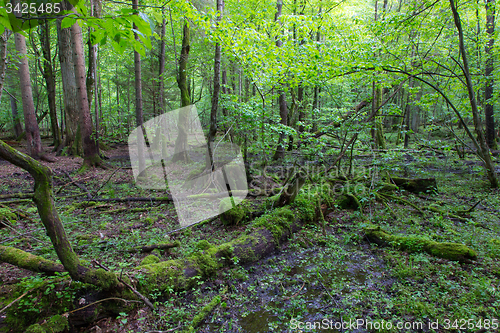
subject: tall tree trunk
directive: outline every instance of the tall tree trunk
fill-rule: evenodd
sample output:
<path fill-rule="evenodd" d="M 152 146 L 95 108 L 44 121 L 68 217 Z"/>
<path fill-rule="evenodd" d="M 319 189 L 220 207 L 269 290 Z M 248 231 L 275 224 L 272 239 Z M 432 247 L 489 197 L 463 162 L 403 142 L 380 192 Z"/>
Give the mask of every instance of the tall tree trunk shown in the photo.
<path fill-rule="evenodd" d="M 136 127 L 141 129 L 141 131 L 144 135 L 143 122 L 143 107 L 142 84 L 141 60 L 140 54 L 134 50 L 134 59 L 135 81 L 135 105 Z M 139 170 L 145 171 L 145 161 L 144 152 L 142 149 L 142 144 L 137 144 L 138 154 Z M 132 0 L 133 8 L 134 10 L 138 10 L 138 0 Z M 138 41 L 140 40 L 138 34 L 134 32 L 135 40 Z M 137 31 L 137 26 L 133 23 L 133 28 Z M 142 176 L 145 176 L 144 172 Z"/>
<path fill-rule="evenodd" d="M 23 111 L 24 115 L 27 144 L 27 150 L 29 155 L 34 158 L 39 158 L 42 152 L 40 133 L 36 117 L 29 71 L 29 66 L 27 58 L 27 53 L 25 37 L 19 33 L 15 33 L 15 42 L 16 50 L 20 56 L 20 61 L 18 69 L 20 86 L 22 97 Z"/>
<path fill-rule="evenodd" d="M 190 47 L 190 30 L 188 21 L 185 19 L 183 30 L 183 36 L 181 52 L 179 59 L 179 66 L 177 76 L 177 82 L 181 95 L 181 108 L 190 105 L 190 98 L 187 79 L 187 66 Z M 178 134 L 175 144 L 173 162 L 181 161 L 186 162 L 191 161 L 187 153 L 187 134 L 188 119 L 183 111 L 179 113 Z"/>
<path fill-rule="evenodd" d="M 82 31 L 77 22 L 71 26 L 71 32 L 73 51 L 73 56 L 74 68 L 77 91 L 77 99 L 80 112 L 80 126 L 83 145 L 83 159 L 84 157 L 83 167 L 93 166 L 102 166 L 102 162 L 99 156 L 99 149 L 94 137 L 92 119 L 90 111 L 87 93 L 84 52 Z"/>
<path fill-rule="evenodd" d="M 158 100 L 159 114 L 163 114 L 165 112 L 165 108 L 164 103 L 165 105 L 164 83 L 165 61 L 165 42 L 166 24 L 166 20 L 167 19 L 163 18 L 161 32 L 160 52 L 159 57 L 159 69 L 158 96 Z"/>
<path fill-rule="evenodd" d="M 494 166 L 492 162 L 488 146 L 484 137 L 478 110 L 477 103 L 470 73 L 468 59 L 464 43 L 464 37 L 460 17 L 455 4 L 454 0 L 449 0 L 451 9 L 453 13 L 454 20 L 459 36 L 459 47 L 462 58 L 463 68 L 469 98 L 475 130 L 478 140 L 479 147 L 475 147 L 478 149 L 478 155 L 483 159 L 484 164 L 491 187 L 498 188 L 499 184 Z"/>
<path fill-rule="evenodd" d="M 158 74 L 158 110 L 159 108 L 158 114 L 160 115 L 165 113 L 165 104 L 164 83 L 165 61 L 165 42 L 166 24 L 166 20 L 162 11 L 163 18 L 162 22 L 160 42 L 160 52 L 158 56 L 159 71 Z M 161 130 L 161 126 L 157 126 L 155 130 L 155 134 L 153 144 L 153 146 L 156 150 L 160 144 L 160 139 L 162 135 Z"/>
<path fill-rule="evenodd" d="M 12 32 L 9 30 L 5 29 L 5 30 L 0 36 L 0 100 L 3 92 L 3 87 L 5 80 L 5 75 L 7 64 L 7 42 Z"/>
<path fill-rule="evenodd" d="M 372 114 L 374 114 L 373 120 L 372 137 L 374 144 L 375 148 L 381 149 L 385 149 L 386 147 L 381 118 L 377 116 L 380 112 L 379 109 L 382 103 L 383 88 L 380 83 L 373 81 L 372 84 L 372 98 L 373 96 L 372 105 Z M 375 1 L 375 6 L 374 21 L 378 21 L 378 0 Z M 374 54 L 374 58 L 378 55 Z"/>
<path fill-rule="evenodd" d="M 89 105 L 89 109 L 91 109 L 94 94 L 96 77 L 97 69 L 97 44 L 92 44 L 91 36 L 92 28 L 89 28 L 88 41 L 87 40 L 88 50 L 88 65 L 86 83 L 87 93 L 87 97 Z M 90 0 L 90 16 L 98 18 L 100 17 L 101 5 L 99 0 Z"/>
<path fill-rule="evenodd" d="M 279 90 L 278 95 L 279 93 L 279 103 L 280 117 L 281 119 L 280 124 L 286 126 L 288 123 L 288 111 L 286 101 L 286 96 L 284 90 Z M 278 144 L 274 155 L 272 160 L 276 160 L 284 158 L 285 151 L 284 142 L 284 138 L 285 136 L 283 132 L 280 132 L 279 137 Z M 275 19 L 275 21 L 279 22 L 282 11 L 283 1 L 281 0 L 277 0 Z M 282 45 L 282 40 L 278 37 L 276 41 L 276 47 L 280 48 Z"/>
<path fill-rule="evenodd" d="M 489 39 L 485 47 L 486 58 L 485 75 L 486 80 L 485 87 L 485 92 L 484 96 L 485 100 L 485 114 L 486 136 L 487 145 L 492 149 L 496 149 L 495 134 L 494 109 L 492 98 L 493 96 L 494 79 L 492 74 L 494 67 L 494 58 L 493 51 L 495 27 L 495 0 L 486 0 L 486 32 L 489 38 Z"/>
<path fill-rule="evenodd" d="M 59 147 L 62 143 L 61 138 L 61 133 L 58 125 L 56 103 L 56 85 L 55 76 L 53 72 L 53 68 L 50 43 L 50 28 L 47 20 L 43 20 L 40 25 L 40 39 L 43 56 L 43 74 L 47 88 L 47 94 L 52 135 L 53 139 L 54 151 L 57 151 Z"/>
<path fill-rule="evenodd" d="M 316 113 L 321 108 L 320 91 L 321 90 L 319 86 L 317 85 L 316 85 L 313 90 L 313 99 L 311 117 L 311 121 L 313 125 L 312 127 L 312 131 L 314 134 L 317 130 Z"/>
<path fill-rule="evenodd" d="M 217 113 L 219 101 L 220 85 L 220 77 L 221 55 L 221 47 L 218 41 L 215 45 L 214 64 L 213 91 L 211 102 L 210 125 L 208 136 L 207 144 L 208 152 L 206 162 L 206 168 L 213 170 L 213 159 L 212 142 L 214 141 L 217 131 Z M 224 8 L 224 0 L 217 0 L 216 4 L 216 8 L 219 13 L 216 19 L 216 25 L 218 25 L 222 17 Z"/>
<path fill-rule="evenodd" d="M 87 97 L 89 105 L 89 110 L 92 110 L 92 100 L 94 100 L 95 133 L 95 137 L 96 145 L 99 146 L 99 125 L 100 121 L 99 112 L 99 108 L 97 94 L 97 69 L 98 63 L 97 59 L 98 55 L 98 44 L 92 44 L 91 35 L 93 29 L 89 28 L 88 49 L 88 53 L 89 57 L 88 62 L 88 66 L 86 82 L 87 93 Z M 102 8 L 101 0 L 90 0 L 90 16 L 100 18 L 101 14 L 101 6 Z"/>
<path fill-rule="evenodd" d="M 65 124 L 65 134 L 64 145 L 66 148 L 66 154 L 74 156 L 79 156 L 83 154 L 83 149 L 80 132 L 79 119 L 79 111 L 77 97 L 77 88 L 76 83 L 72 50 L 71 33 L 70 28 L 61 29 L 61 20 L 57 19 L 57 26 L 59 50 L 59 58 L 61 69 L 62 84 L 64 100 Z"/>

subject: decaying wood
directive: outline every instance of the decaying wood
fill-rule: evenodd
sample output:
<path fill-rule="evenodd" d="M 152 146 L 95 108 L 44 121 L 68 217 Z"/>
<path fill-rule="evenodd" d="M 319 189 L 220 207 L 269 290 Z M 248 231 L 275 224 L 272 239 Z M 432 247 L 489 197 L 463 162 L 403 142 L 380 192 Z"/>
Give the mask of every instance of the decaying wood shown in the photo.
<path fill-rule="evenodd" d="M 91 269 L 81 265 L 78 257 L 70 244 L 64 228 L 55 207 L 52 186 L 52 170 L 34 159 L 9 146 L 0 140 L 0 157 L 21 168 L 29 172 L 35 181 L 33 199 L 37 206 L 39 215 L 61 263 L 68 272 L 72 279 L 96 285 L 106 289 L 123 287 L 118 281 L 113 273 Z"/>
<path fill-rule="evenodd" d="M 34 193 L 14 193 L 10 194 L 6 194 L 0 195 L 0 200 L 5 199 L 17 198 L 22 199 L 29 199 L 33 198 Z M 1 154 L 0 156 L 1 158 Z"/>
<path fill-rule="evenodd" d="M 437 191 L 437 184 L 435 178 L 418 178 L 414 179 L 399 177 L 391 176 L 390 178 L 392 182 L 398 186 L 403 188 L 408 191 L 413 193 L 428 192 Z"/>
<path fill-rule="evenodd" d="M 70 179 L 70 184 L 73 184 L 86 193 L 87 198 L 90 199 L 92 198 L 92 196 L 84 184 L 80 184 L 79 181 L 73 180 L 71 176 L 65 171 L 62 172 Z M 59 194 L 59 191 L 58 192 Z"/>
<path fill-rule="evenodd" d="M 476 252 L 463 244 L 443 242 L 443 243 L 430 240 L 415 236 L 398 236 L 387 233 L 378 226 L 372 226 L 364 229 L 367 239 L 381 246 L 393 246 L 397 248 L 411 252 L 425 252 L 436 257 L 463 262 L 468 262 L 477 258 Z"/>
<path fill-rule="evenodd" d="M 0 245 L 0 262 L 5 262 L 21 268 L 29 270 L 33 272 L 38 272 L 43 273 L 52 274 L 56 272 L 64 272 L 65 270 L 64 266 L 43 258 L 44 257 L 37 256 L 16 248 Z"/>

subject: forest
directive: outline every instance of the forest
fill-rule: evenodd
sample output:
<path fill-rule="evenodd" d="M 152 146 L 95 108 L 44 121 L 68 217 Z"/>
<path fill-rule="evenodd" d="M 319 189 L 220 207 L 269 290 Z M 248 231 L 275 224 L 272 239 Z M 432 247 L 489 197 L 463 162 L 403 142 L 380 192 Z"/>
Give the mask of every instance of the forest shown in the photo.
<path fill-rule="evenodd" d="M 0 332 L 478 332 L 495 332 L 500 328 L 500 220 L 499 163 L 500 51 L 495 0 L 130 0 L 0 0 Z"/>

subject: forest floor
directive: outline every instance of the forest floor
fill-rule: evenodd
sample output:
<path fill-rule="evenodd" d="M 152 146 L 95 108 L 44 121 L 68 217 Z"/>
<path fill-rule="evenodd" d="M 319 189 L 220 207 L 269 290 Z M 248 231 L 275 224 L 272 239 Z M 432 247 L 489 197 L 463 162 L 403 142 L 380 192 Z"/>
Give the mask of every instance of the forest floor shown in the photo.
<path fill-rule="evenodd" d="M 413 207 L 394 201 L 386 206 L 374 199 L 373 190 L 360 194 L 363 211 L 334 209 L 325 216 L 325 229 L 315 224 L 306 225 L 272 255 L 249 265 L 235 265 L 219 270 L 217 274 L 192 289 L 146 295 L 157 306 L 154 312 L 141 305 L 129 313 L 122 312 L 85 326 L 72 328 L 76 332 L 169 332 L 180 331 L 190 325 L 194 316 L 216 296 L 220 295 L 222 300 L 208 315 L 198 328 L 197 332 L 295 332 L 302 322 L 328 322 L 330 327 L 323 332 L 343 332 L 392 331 L 352 325 L 337 330 L 333 326 L 360 320 L 370 321 L 375 325 L 390 321 L 394 326 L 399 322 L 415 326 L 405 331 L 444 332 L 491 332 L 500 318 L 500 191 L 489 189 L 482 166 L 472 154 L 460 160 L 451 150 L 422 149 L 418 150 L 355 153 L 353 171 L 361 173 L 370 172 L 374 180 L 385 172 L 417 178 L 436 177 L 438 186 L 437 193 L 415 194 L 400 190 L 396 195 L 422 208 L 433 204 L 445 212 L 469 209 L 479 201 L 476 207 L 462 219 L 427 210 L 421 214 Z M 246 231 L 247 225 L 224 226 L 219 219 L 174 232 L 179 226 L 173 204 L 169 202 L 88 202 L 87 193 L 96 198 L 159 197 L 165 193 L 137 188 L 134 184 L 126 145 L 115 144 L 105 151 L 110 168 L 77 173 L 82 161 L 78 158 L 57 157 L 55 163 L 46 163 L 54 172 L 54 190 L 57 208 L 71 242 L 81 259 L 90 261 L 95 259 L 112 270 L 131 274 L 147 254 L 130 252 L 136 246 L 180 240 L 180 247 L 156 254 L 163 260 L 186 257 L 196 251 L 198 242 L 205 240 L 216 245 L 231 241 Z M 26 294 L 0 316 L 0 331 L 16 332 L 50 314 L 52 309 L 68 303 L 62 312 L 70 312 L 81 295 L 76 289 L 58 284 L 63 276 L 45 277 L 2 263 L 0 267 L 0 310 L 16 297 Z M 12 211 L 16 216 L 7 219 L 0 231 L 0 244 L 19 248 L 52 260 L 58 259 L 40 223 L 35 206 L 30 199 L 0 199 L 0 218 Z M 425 253 L 410 253 L 391 247 L 379 247 L 365 240 L 363 229 L 369 222 L 393 234 L 416 235 L 437 241 L 462 243 L 477 251 L 478 259 L 467 264 L 433 257 Z M 33 191 L 33 181 L 30 174 L 0 160 L 0 195 Z M 266 181 L 278 184 L 286 180 L 280 165 L 270 165 Z M 303 165 L 316 165 L 314 155 L 301 157 Z M 36 288 L 45 280 L 53 281 L 44 291 Z M 57 296 L 49 301 L 41 301 L 50 292 Z M 314 332 L 318 329 L 301 329 L 305 332 Z"/>

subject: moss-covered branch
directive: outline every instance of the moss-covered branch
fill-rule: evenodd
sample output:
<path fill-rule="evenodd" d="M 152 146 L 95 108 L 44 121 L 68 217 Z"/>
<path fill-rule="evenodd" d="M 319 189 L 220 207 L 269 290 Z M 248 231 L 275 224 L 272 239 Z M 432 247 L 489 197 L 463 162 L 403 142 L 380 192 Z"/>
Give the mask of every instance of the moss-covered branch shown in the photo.
<path fill-rule="evenodd" d="M 0 245 L 0 262 L 5 262 L 21 268 L 36 272 L 52 274 L 56 272 L 64 272 L 65 270 L 63 265 L 54 262 L 46 259 L 15 248 Z"/>
<path fill-rule="evenodd" d="M 141 275 L 139 290 L 146 294 L 156 288 L 162 291 L 173 289 L 184 289 L 196 285 L 197 281 L 214 275 L 219 268 L 236 263 L 243 264 L 256 261 L 270 254 L 294 232 L 300 229 L 303 224 L 315 221 L 317 216 L 316 212 L 317 204 L 316 198 L 309 198 L 304 195 L 298 195 L 293 203 L 289 206 L 276 209 L 254 220 L 248 229 L 248 233 L 230 242 L 216 246 L 202 240 L 198 245 L 199 251 L 186 258 L 146 264 L 135 268 Z M 278 197 L 269 199 L 276 201 Z"/>
<path fill-rule="evenodd" d="M 49 237 L 60 260 L 66 271 L 68 271 L 72 279 L 96 285 L 105 288 L 111 288 L 119 285 L 118 281 L 113 273 L 97 270 L 93 270 L 80 265 L 79 259 L 73 249 L 69 241 L 54 204 L 52 185 L 52 170 L 31 157 L 24 154 L 6 144 L 0 140 L 0 157 L 21 168 L 29 172 L 35 181 L 33 200 L 37 206 L 38 212 Z"/>
<path fill-rule="evenodd" d="M 393 246 L 397 248 L 411 252 L 425 252 L 431 255 L 441 258 L 463 262 L 477 259 L 477 255 L 475 251 L 460 243 L 437 242 L 412 235 L 408 236 L 399 236 L 390 234 L 375 226 L 365 228 L 365 235 L 370 241 L 382 246 Z"/>

